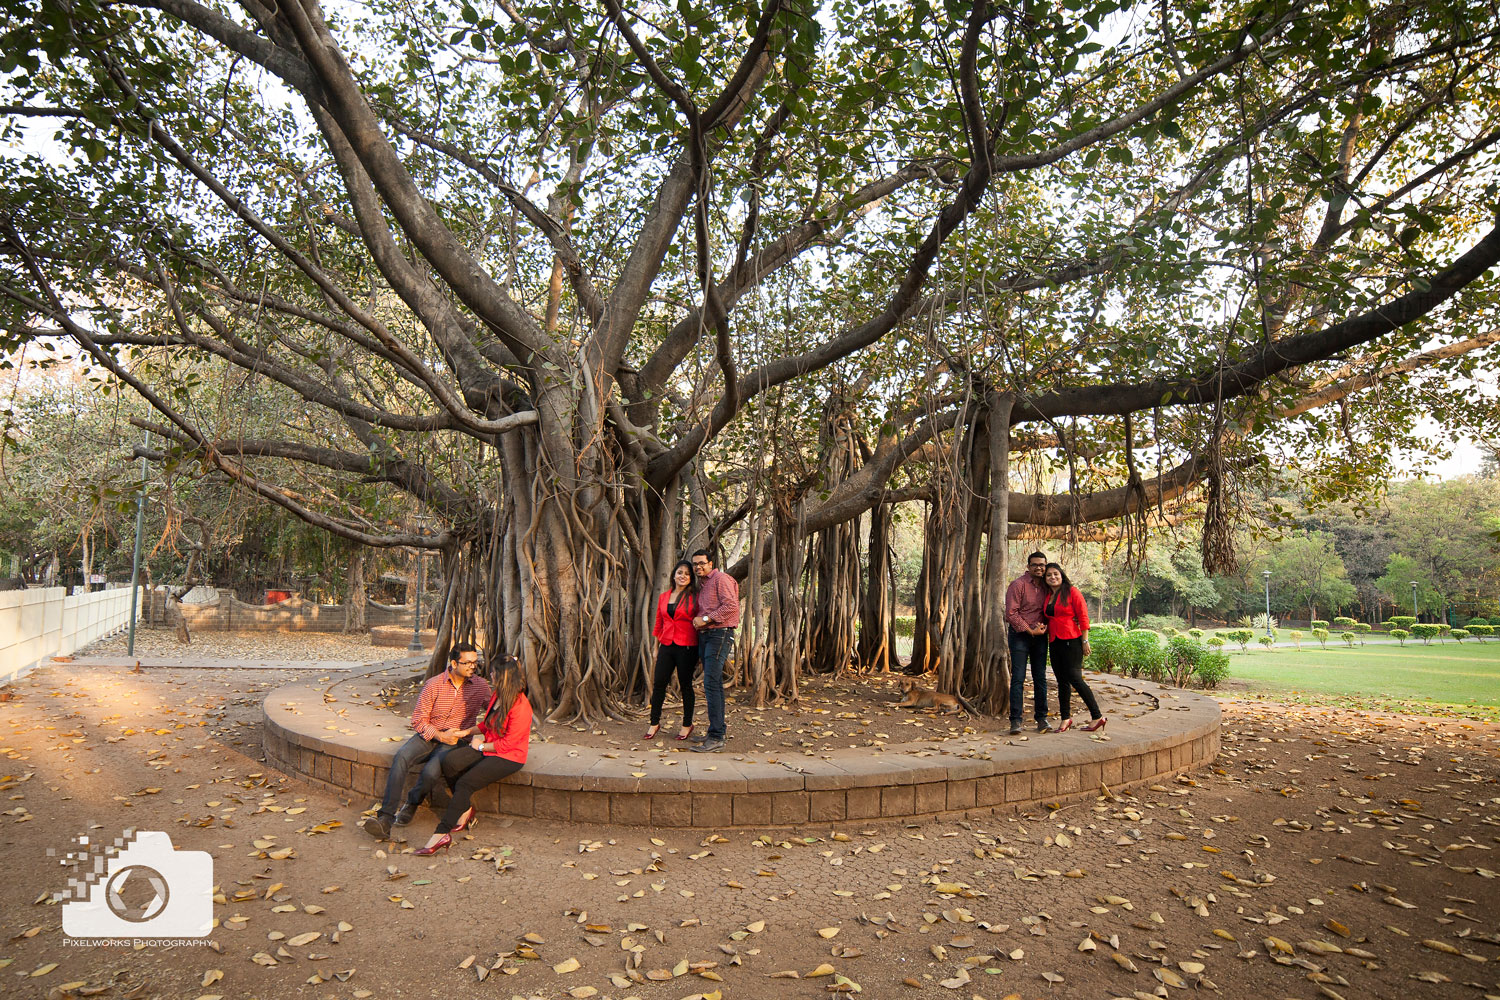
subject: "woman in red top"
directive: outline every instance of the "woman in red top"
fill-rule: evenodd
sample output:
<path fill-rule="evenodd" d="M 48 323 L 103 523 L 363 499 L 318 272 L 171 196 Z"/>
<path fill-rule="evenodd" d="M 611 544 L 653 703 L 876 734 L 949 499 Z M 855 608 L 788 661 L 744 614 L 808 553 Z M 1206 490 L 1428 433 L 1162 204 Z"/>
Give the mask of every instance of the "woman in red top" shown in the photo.
<path fill-rule="evenodd" d="M 677 739 L 685 740 L 691 735 L 695 707 L 693 677 L 698 660 L 699 635 L 692 621 L 697 611 L 697 580 L 690 563 L 684 560 L 677 563 L 672 572 L 672 587 L 660 595 L 653 634 L 660 644 L 655 668 L 651 698 L 651 723 L 643 738 L 652 740 L 658 735 L 663 704 L 671 675 L 676 672 L 682 696 L 683 720 Z"/>
<path fill-rule="evenodd" d="M 1047 593 L 1043 609 L 1047 620 L 1050 643 L 1050 659 L 1056 680 L 1060 714 L 1062 720 L 1057 732 L 1066 732 L 1072 725 L 1070 710 L 1070 690 L 1076 689 L 1091 713 L 1092 722 L 1083 728 L 1088 732 L 1103 728 L 1106 721 L 1100 712 L 1097 702 L 1082 674 L 1082 661 L 1090 650 L 1087 634 L 1089 627 L 1087 606 L 1079 590 L 1070 583 L 1059 563 L 1047 563 L 1043 578 Z"/>
<path fill-rule="evenodd" d="M 451 846 L 452 834 L 474 827 L 476 820 L 472 799 L 476 792 L 518 771 L 526 762 L 533 714 L 526 691 L 525 675 L 516 656 L 500 655 L 492 659 L 490 665 L 493 694 L 485 710 L 477 718 L 477 731 L 468 746 L 454 748 L 443 759 L 443 774 L 453 792 L 452 797 L 432 837 L 416 854 L 426 856 Z"/>

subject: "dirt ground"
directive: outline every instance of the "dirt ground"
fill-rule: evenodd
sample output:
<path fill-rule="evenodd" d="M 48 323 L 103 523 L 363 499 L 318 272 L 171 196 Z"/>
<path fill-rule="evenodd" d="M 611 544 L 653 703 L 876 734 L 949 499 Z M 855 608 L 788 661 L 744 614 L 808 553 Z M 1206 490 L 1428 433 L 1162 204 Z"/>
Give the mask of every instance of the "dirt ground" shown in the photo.
<path fill-rule="evenodd" d="M 1194 990 L 1231 998 L 1438 998 L 1500 996 L 1500 784 L 1500 726 L 1227 702 L 1223 753 L 1217 763 L 1173 782 L 1043 813 L 970 822 L 870 823 L 714 834 L 487 820 L 452 853 L 429 860 L 387 850 L 355 827 L 365 802 L 349 802 L 288 780 L 256 761 L 260 695 L 291 672 L 154 670 L 141 675 L 74 664 L 53 666 L 17 683 L 0 707 L 0 858 L 0 995 L 194 998 L 581 997 L 816 997 L 859 989 L 863 998 L 1176 997 Z M 66 888 L 60 857 L 78 834 L 112 837 L 128 827 L 168 831 L 176 847 L 212 854 L 220 925 L 203 947 L 81 947 L 67 943 L 51 893 Z M 420 844 L 435 820 L 424 810 L 406 834 Z"/>
<path fill-rule="evenodd" d="M 1008 720 L 963 712 L 895 708 L 904 698 L 899 674 L 868 676 L 814 676 L 802 682 L 798 703 L 754 709 L 744 691 L 731 689 L 726 692 L 726 720 L 730 752 L 744 754 L 787 751 L 815 753 L 925 741 L 935 743 L 980 733 L 1008 732 Z M 675 739 L 683 718 L 675 680 L 661 717 L 662 729 L 654 742 L 642 739 L 650 719 L 607 721 L 593 727 L 538 722 L 536 736 L 540 740 L 610 750 L 641 750 L 654 745 L 668 752 L 686 751 L 688 745 Z M 408 718 L 419 693 L 422 677 L 404 668 L 364 675 L 348 685 L 350 698 L 382 706 Z M 1110 678 L 1095 676 L 1090 683 L 1103 713 L 1117 724 L 1153 709 L 1153 699 L 1116 683 Z M 700 731 L 708 724 L 700 676 L 696 692 L 695 721 Z M 1034 739 L 1029 680 L 1023 740 Z M 1082 724 L 1090 716 L 1075 694 L 1073 701 L 1076 722 Z M 1052 726 L 1058 723 L 1055 692 L 1048 694 Z"/>

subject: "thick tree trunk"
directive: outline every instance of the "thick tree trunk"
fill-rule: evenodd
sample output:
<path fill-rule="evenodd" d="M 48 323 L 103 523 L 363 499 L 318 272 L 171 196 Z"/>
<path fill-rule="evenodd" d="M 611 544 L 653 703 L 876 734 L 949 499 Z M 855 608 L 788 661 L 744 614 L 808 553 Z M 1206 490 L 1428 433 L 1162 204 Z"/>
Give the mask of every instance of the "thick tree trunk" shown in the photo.
<path fill-rule="evenodd" d="M 1009 712 L 1010 678 L 1011 666 L 1008 645 L 1008 627 L 1005 620 L 1005 595 L 1010 575 L 1008 563 L 1010 419 L 1014 398 L 1010 393 L 991 392 L 987 401 L 989 428 L 988 546 L 983 585 L 984 598 L 982 603 L 980 667 L 992 680 L 985 706 L 990 713 L 1003 718 Z"/>
<path fill-rule="evenodd" d="M 896 658 L 891 580 L 892 557 L 890 539 L 891 505 L 881 502 L 871 509 L 866 558 L 865 584 L 860 605 L 860 626 L 856 660 L 862 669 L 884 673 L 899 665 Z"/>
<path fill-rule="evenodd" d="M 351 560 L 345 605 L 346 610 L 345 633 L 363 632 L 367 628 L 366 605 L 366 584 L 365 577 L 366 549 L 362 546 L 355 549 Z"/>

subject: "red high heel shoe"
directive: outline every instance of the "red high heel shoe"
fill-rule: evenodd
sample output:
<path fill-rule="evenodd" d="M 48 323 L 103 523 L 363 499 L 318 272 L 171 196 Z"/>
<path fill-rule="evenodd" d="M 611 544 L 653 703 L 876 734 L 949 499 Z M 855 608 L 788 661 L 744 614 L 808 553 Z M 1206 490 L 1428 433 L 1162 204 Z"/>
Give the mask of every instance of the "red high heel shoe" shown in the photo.
<path fill-rule="evenodd" d="M 425 847 L 417 849 L 414 854 L 418 856 L 430 856 L 435 854 L 440 850 L 445 850 L 451 847 L 452 839 L 450 835 L 444 834 L 438 841 L 429 847 Z"/>
<path fill-rule="evenodd" d="M 686 728 L 686 732 L 679 733 L 675 738 L 679 741 L 684 741 L 690 738 L 691 735 L 694 728 L 694 724 L 689 724 Z"/>
<path fill-rule="evenodd" d="M 642 739 L 649 740 L 655 739 L 659 734 L 660 728 L 660 724 L 652 724 L 643 735 Z"/>
<path fill-rule="evenodd" d="M 1057 729 L 1058 734 L 1068 731 L 1073 725 L 1073 719 L 1070 717 L 1063 720 Z"/>
<path fill-rule="evenodd" d="M 477 827 L 477 814 L 476 807 L 471 806 L 462 816 L 459 822 L 454 828 L 452 833 L 460 833 L 467 829 L 471 830 Z"/>
<path fill-rule="evenodd" d="M 1101 716 L 1082 728 L 1083 731 L 1090 732 L 1101 730 L 1105 727 L 1107 721 L 1106 717 Z"/>

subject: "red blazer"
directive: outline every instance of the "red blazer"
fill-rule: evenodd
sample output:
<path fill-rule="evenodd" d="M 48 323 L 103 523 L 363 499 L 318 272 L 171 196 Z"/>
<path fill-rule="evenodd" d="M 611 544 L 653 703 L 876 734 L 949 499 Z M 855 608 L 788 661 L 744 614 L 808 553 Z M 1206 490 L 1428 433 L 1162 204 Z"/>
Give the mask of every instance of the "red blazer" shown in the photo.
<path fill-rule="evenodd" d="M 525 692 L 517 695 L 509 710 L 502 720 L 491 719 L 489 723 L 481 722 L 479 728 L 483 741 L 494 745 L 483 751 L 486 756 L 498 756 L 524 765 L 527 758 L 533 711 Z M 490 699 L 493 706 L 497 694 Z M 498 729 L 494 724 L 499 721 Z"/>
<path fill-rule="evenodd" d="M 659 596 L 653 636 L 663 645 L 698 646 L 699 635 L 692 621 L 696 614 L 696 602 L 690 593 L 684 595 L 676 607 L 675 614 L 669 615 L 668 610 L 672 592 L 668 590 Z"/>
<path fill-rule="evenodd" d="M 1058 595 L 1055 606 L 1052 604 L 1053 598 L 1049 590 L 1045 599 L 1044 612 L 1050 607 L 1051 613 L 1047 615 L 1049 638 L 1055 640 L 1080 638 L 1087 634 L 1089 627 L 1087 604 L 1077 587 L 1070 587 L 1070 593 Z"/>

